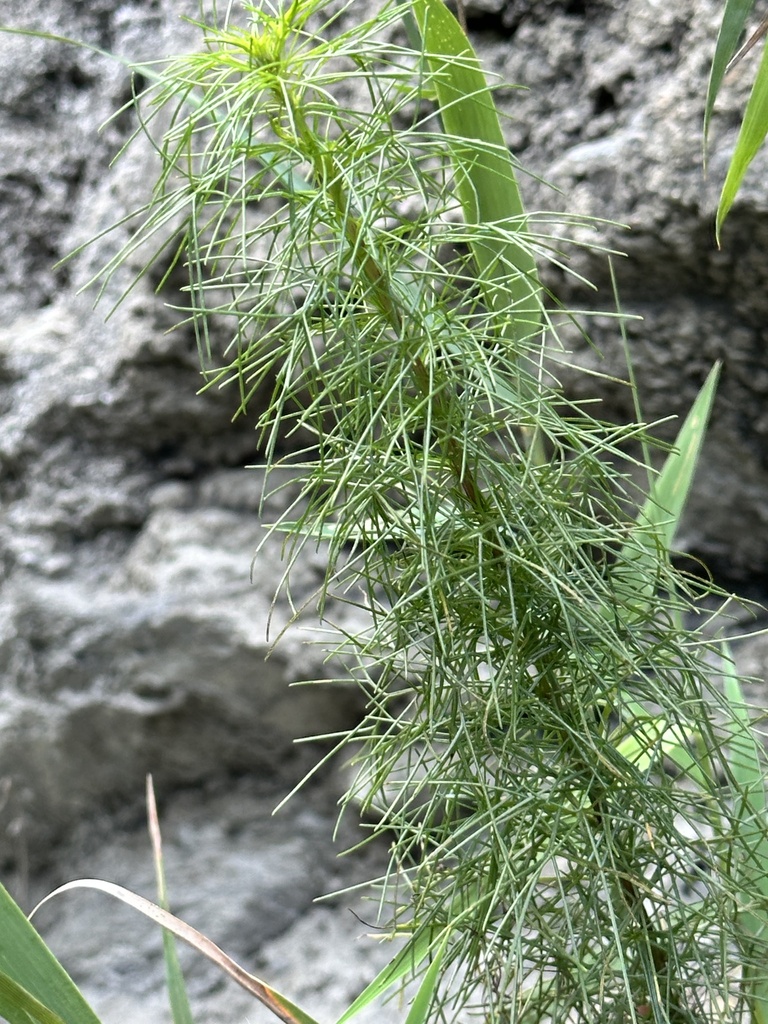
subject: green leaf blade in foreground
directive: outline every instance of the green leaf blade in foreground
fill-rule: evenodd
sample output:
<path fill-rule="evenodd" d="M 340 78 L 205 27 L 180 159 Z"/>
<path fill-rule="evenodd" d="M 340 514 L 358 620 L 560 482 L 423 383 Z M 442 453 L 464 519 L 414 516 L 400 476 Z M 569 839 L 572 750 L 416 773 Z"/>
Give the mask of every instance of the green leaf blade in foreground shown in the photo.
<path fill-rule="evenodd" d="M 719 245 L 722 226 L 734 202 L 749 167 L 763 143 L 768 132 L 768 44 L 764 48 L 757 75 L 750 94 L 743 120 L 720 197 L 716 218 L 716 237 Z"/>
<path fill-rule="evenodd" d="M 440 973 L 449 935 L 446 934 L 432 962 L 427 970 L 411 1005 L 405 1024 L 425 1024 L 430 1010 L 440 977 Z"/>
<path fill-rule="evenodd" d="M 58 1024 L 59 1020 L 66 1024 L 101 1024 L 98 1019 L 64 970 L 4 887 L 0 884 L 0 972 L 10 983 L 2 988 L 2 1004 L 0 1010 L 12 1024 L 29 1024 L 29 1019 L 38 1020 L 43 1024 Z M 16 1018 L 9 1015 L 8 1008 L 13 998 L 14 985 L 25 991 L 46 1008 L 51 1016 L 29 1017 L 29 1011 L 20 1006 Z"/>
<path fill-rule="evenodd" d="M 708 375 L 676 438 L 674 451 L 667 457 L 663 470 L 655 482 L 650 495 L 640 515 L 640 521 L 651 524 L 660 531 L 665 547 L 671 547 L 692 484 L 706 432 L 719 376 L 720 366 L 717 362 Z"/>
<path fill-rule="evenodd" d="M 0 1019 L 6 1020 L 11 1024 L 57 1024 L 64 1024 L 61 1017 L 50 1010 L 6 974 L 0 972 Z"/>
<path fill-rule="evenodd" d="M 513 316 L 509 331 L 514 340 L 522 340 L 536 334 L 541 325 L 540 286 L 535 261 L 530 251 L 510 240 L 507 234 L 525 231 L 525 213 L 512 160 L 507 149 L 493 97 L 475 53 L 457 21 L 440 0 L 415 0 L 413 5 L 438 98 L 444 129 L 452 139 L 451 154 L 456 176 L 458 194 L 467 225 L 498 226 L 501 230 L 495 239 L 489 231 L 483 238 L 471 243 L 480 278 L 486 283 L 491 307 L 498 313 Z"/>
<path fill-rule="evenodd" d="M 742 32 L 754 4 L 754 0 L 727 0 L 719 33 L 709 79 L 704 119 L 704 141 L 706 145 L 711 118 L 718 92 L 730 60 L 734 55 Z"/>
<path fill-rule="evenodd" d="M 394 989 L 404 978 L 413 972 L 429 953 L 434 945 L 432 928 L 425 928 L 413 935 L 405 945 L 367 986 L 339 1018 L 336 1024 L 345 1024 L 358 1013 L 375 1001 Z M 442 944 L 440 953 L 436 960 L 441 960 L 445 944 Z"/>

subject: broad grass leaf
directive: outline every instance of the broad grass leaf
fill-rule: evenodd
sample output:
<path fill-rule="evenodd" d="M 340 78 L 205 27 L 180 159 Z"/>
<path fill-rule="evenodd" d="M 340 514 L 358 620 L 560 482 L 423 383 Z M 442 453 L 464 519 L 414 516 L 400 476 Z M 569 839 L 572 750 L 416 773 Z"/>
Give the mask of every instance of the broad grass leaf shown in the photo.
<path fill-rule="evenodd" d="M 721 228 L 728 213 L 731 208 L 748 169 L 763 143 L 768 132 L 768 44 L 763 49 L 762 59 L 748 101 L 743 120 L 720 197 L 716 218 L 716 235 L 719 245 Z"/>
<path fill-rule="evenodd" d="M 28 1024 L 28 1018 L 21 1015 L 12 1018 L 6 1010 L 24 990 L 52 1014 L 51 1022 L 70 1024 L 101 1024 L 64 969 L 47 947 L 37 932 L 4 887 L 0 884 L 0 972 L 6 981 L 0 990 L 3 1001 L 0 1012 L 14 1024 L 18 1021 Z M 49 1024 L 45 1018 L 37 1017 L 44 1024 Z M 18 1013 L 29 1012 L 18 1006 Z"/>
<path fill-rule="evenodd" d="M 537 333 L 541 323 L 540 286 L 535 262 L 531 251 L 509 239 L 509 233 L 525 231 L 525 215 L 514 166 L 506 145 L 492 94 L 475 53 L 457 21 L 440 0 L 415 0 L 413 6 L 438 99 L 443 126 L 451 141 L 450 146 L 459 197 L 467 225 L 499 226 L 499 234 L 488 231 L 471 243 L 480 280 L 485 284 L 490 306 L 495 312 L 512 317 L 508 329 L 513 339 L 520 340 Z"/>
<path fill-rule="evenodd" d="M 663 468 L 652 488 L 650 496 L 640 514 L 638 522 L 651 524 L 658 531 L 666 548 L 671 547 L 692 484 L 706 432 L 721 368 L 718 362 L 709 373 L 675 440 L 674 449 L 667 458 Z"/>
<path fill-rule="evenodd" d="M 6 974 L 0 972 L 0 1017 L 10 1024 L 65 1024 L 61 1017 L 49 1009 L 26 990 Z"/>
<path fill-rule="evenodd" d="M 709 787 L 709 781 L 697 760 L 691 753 L 691 746 L 697 740 L 697 734 L 693 728 L 686 729 L 670 723 L 666 716 L 649 714 L 641 705 L 634 703 L 633 716 L 623 728 L 624 733 L 615 748 L 642 774 L 649 773 L 662 757 L 673 763 L 677 769 L 705 791 Z"/>
<path fill-rule="evenodd" d="M 723 17 L 717 41 L 709 79 L 704 118 L 704 141 L 706 145 L 712 113 L 719 89 L 729 63 L 736 51 L 740 37 L 754 4 L 754 0 L 727 0 L 724 8 Z"/>
<path fill-rule="evenodd" d="M 622 549 L 617 562 L 616 576 L 617 584 L 630 601 L 633 609 L 639 614 L 643 614 L 649 609 L 655 588 L 654 566 L 658 563 L 660 548 L 664 553 L 670 549 L 689 494 L 706 432 L 719 376 L 720 363 L 713 367 L 703 385 L 677 436 L 673 450 L 668 456 L 661 472 L 654 482 L 649 496 L 636 518 L 636 527 Z"/>
<path fill-rule="evenodd" d="M 440 976 L 441 967 L 448 940 L 448 934 L 446 934 L 424 976 L 417 992 L 412 1002 L 405 1024 L 423 1024 L 427 1019 Z"/>

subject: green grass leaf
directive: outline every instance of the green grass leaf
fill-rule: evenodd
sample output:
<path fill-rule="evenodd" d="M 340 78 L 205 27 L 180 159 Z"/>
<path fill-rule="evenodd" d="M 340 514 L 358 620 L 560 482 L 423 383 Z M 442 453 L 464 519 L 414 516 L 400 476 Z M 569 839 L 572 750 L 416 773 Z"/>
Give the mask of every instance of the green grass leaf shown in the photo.
<path fill-rule="evenodd" d="M 0 1015 L 11 1024 L 64 1024 L 61 1017 L 49 1009 L 6 974 L 0 972 Z"/>
<path fill-rule="evenodd" d="M 627 700 L 625 706 L 632 716 L 630 728 L 623 726 L 621 737 L 615 747 L 640 773 L 647 774 L 660 759 L 659 754 L 673 763 L 680 772 L 706 790 L 709 783 L 697 760 L 691 753 L 691 748 L 698 736 L 693 728 L 684 730 L 678 725 L 671 724 L 665 716 L 649 714 L 641 704 Z"/>
<path fill-rule="evenodd" d="M 719 33 L 709 79 L 704 118 L 704 141 L 706 145 L 712 113 L 719 89 L 729 63 L 735 52 L 742 32 L 754 4 L 754 0 L 727 0 Z"/>
<path fill-rule="evenodd" d="M 649 524 L 657 531 L 665 547 L 671 547 L 694 477 L 706 431 L 719 377 L 720 367 L 718 362 L 709 373 L 698 395 L 676 438 L 673 452 L 667 457 L 662 471 L 652 487 L 651 493 L 638 519 L 639 524 Z"/>
<path fill-rule="evenodd" d="M 43 1024 L 101 1024 L 65 971 L 4 887 L 0 884 L 0 972 L 3 980 L 0 986 L 0 1012 L 12 1023 L 28 1024 L 29 1020 L 38 1020 Z M 32 1015 L 31 1004 L 23 992 L 49 1012 L 50 1017 Z M 15 1017 L 9 1012 L 15 1006 Z"/>
<path fill-rule="evenodd" d="M 435 955 L 433 960 L 425 974 L 411 1005 L 405 1024 L 423 1024 L 427 1019 L 440 976 L 441 967 L 448 940 L 448 934 L 446 934 Z"/>
<path fill-rule="evenodd" d="M 416 969 L 434 947 L 433 929 L 426 928 L 417 932 L 342 1014 L 335 1024 L 345 1024 L 360 1011 L 395 988 L 399 983 Z M 445 944 L 445 940 L 435 961 L 441 962 Z M 427 974 L 435 967 L 433 962 Z"/>
<path fill-rule="evenodd" d="M 719 244 L 722 225 L 735 199 L 749 166 L 762 145 L 768 132 L 768 44 L 764 49 L 757 75 L 747 105 L 735 148 L 721 194 L 716 217 L 716 237 Z"/>
<path fill-rule="evenodd" d="M 470 242 L 478 270 L 479 280 L 484 283 L 490 307 L 505 317 L 513 314 L 507 330 L 513 339 L 521 340 L 537 333 L 541 326 L 540 287 L 536 265 L 530 250 L 512 240 L 512 235 L 526 231 L 525 214 L 513 163 L 505 142 L 494 100 L 475 52 L 457 21 L 440 0 L 414 0 L 413 9 L 419 26 L 438 99 L 443 126 L 449 137 L 458 193 L 467 225 L 496 225 L 500 230 L 495 238 L 490 234 Z"/>
<path fill-rule="evenodd" d="M 617 563 L 616 578 L 625 594 L 631 595 L 632 606 L 640 613 L 648 609 L 654 593 L 653 568 L 658 562 L 660 551 L 669 552 L 688 497 L 703 443 L 716 390 L 720 367 L 719 362 L 711 370 L 677 436 L 673 450 L 668 456 L 661 472 L 654 482 L 648 498 L 636 518 L 636 528 L 622 549 Z"/>

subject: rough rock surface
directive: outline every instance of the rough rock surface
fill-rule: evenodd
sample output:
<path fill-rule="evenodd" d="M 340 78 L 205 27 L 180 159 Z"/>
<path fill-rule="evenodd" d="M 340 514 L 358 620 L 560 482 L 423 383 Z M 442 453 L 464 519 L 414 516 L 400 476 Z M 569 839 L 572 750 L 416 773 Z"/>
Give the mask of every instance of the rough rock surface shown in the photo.
<path fill-rule="evenodd" d="M 701 134 L 707 77 L 722 8 L 720 0 L 693 0 L 672 4 L 649 0 L 628 4 L 618 0 L 541 0 L 506 5 L 499 15 L 476 14 L 477 40 L 486 64 L 504 80 L 527 86 L 508 97 L 508 140 L 526 168 L 563 192 L 560 196 L 533 180 L 526 189 L 530 210 L 561 210 L 600 219 L 594 231 L 562 229 L 578 240 L 628 254 L 614 262 L 623 309 L 642 318 L 626 325 L 646 418 L 652 420 L 685 413 L 715 359 L 723 362 L 722 379 L 704 460 L 689 509 L 682 543 L 731 580 L 764 575 L 768 561 L 765 494 L 768 451 L 766 324 L 766 151 L 761 152 L 724 229 L 721 251 L 715 247 L 713 223 L 719 189 L 735 139 L 755 64 L 737 66 L 724 85 L 712 125 L 708 175 L 702 173 Z M 595 294 L 556 270 L 549 276 L 562 301 L 597 311 L 612 308 L 612 288 L 604 254 L 570 248 L 569 269 L 598 286 Z M 587 323 L 601 354 L 580 346 L 570 359 L 610 376 L 627 377 L 615 321 L 592 316 Z M 601 382 L 607 415 L 631 416 L 631 396 L 626 388 Z M 569 383 L 578 390 L 592 385 L 584 378 Z"/>
<path fill-rule="evenodd" d="M 274 816 L 274 788 L 253 778 L 226 785 L 213 783 L 175 794 L 161 809 L 164 855 L 174 912 L 215 940 L 230 956 L 323 1021 L 335 1020 L 396 951 L 390 942 L 375 942 L 374 909 L 355 893 L 312 904 L 318 896 L 374 876 L 382 867 L 382 858 L 373 850 L 351 862 L 335 857 L 341 845 L 352 840 L 352 829 L 342 827 L 337 845 L 328 841 L 336 815 L 328 786 L 311 786 L 302 797 Z M 161 938 L 155 925 L 103 894 L 80 890 L 58 896 L 39 911 L 38 924 L 51 948 L 59 955 L 106 1024 L 144 1024 L 169 1019 L 164 987 Z M 86 874 L 119 882 L 153 899 L 155 886 L 148 838 L 130 812 L 112 817 L 105 816 L 78 831 L 58 855 L 57 876 L 63 880 Z M 214 1024 L 242 1024 L 274 1020 L 271 1014 L 197 953 L 180 945 L 179 952 L 196 1018 Z M 403 1019 L 397 1003 L 361 1014 L 362 1024 Z M 32 896 L 45 895 L 43 881 L 37 878 Z M 46 885 L 56 880 L 48 873 Z"/>
<path fill-rule="evenodd" d="M 325 675 L 322 652 L 294 628 L 267 662 L 266 622 L 280 569 L 278 543 L 267 543 L 249 575 L 251 558 L 260 540 L 261 475 L 242 467 L 259 459 L 250 422 L 230 423 L 233 405 L 227 391 L 200 395 L 195 339 L 188 330 L 173 331 L 174 279 L 156 296 L 157 277 L 143 280 L 105 324 L 104 317 L 130 280 L 130 268 L 112 279 L 99 309 L 79 290 L 131 235 L 125 225 L 61 266 L 56 262 L 140 203 L 152 181 L 150 148 L 140 143 L 112 168 L 109 163 L 135 126 L 125 112 L 97 130 L 131 95 L 129 75 L 121 65 L 96 53 L 26 36 L 0 35 L 0 501 L 0 669 L 0 866 L 15 870 L 15 889 L 30 898 L 70 876 L 106 874 L 150 894 L 152 883 L 140 811 L 144 773 L 150 769 L 166 802 L 169 876 L 180 911 L 293 997 L 329 1019 L 387 952 L 353 942 L 364 927 L 348 912 L 352 898 L 310 910 L 312 898 L 377 868 L 333 860 L 331 838 L 338 778 L 327 773 L 304 802 L 272 820 L 268 811 L 305 771 L 315 755 L 294 737 L 337 729 L 354 720 L 356 703 L 340 689 L 289 688 L 289 683 Z M 713 211 L 752 71 L 746 63 L 729 77 L 713 124 L 709 177 L 702 177 L 700 129 L 707 76 L 721 0 L 472 0 L 466 4 L 473 36 L 488 69 L 529 91 L 503 91 L 509 143 L 526 167 L 563 191 L 526 181 L 527 206 L 619 221 L 576 231 L 577 239 L 628 253 L 615 263 L 624 309 L 635 315 L 626 325 L 648 419 L 685 412 L 714 359 L 723 359 L 723 378 L 705 458 L 682 541 L 738 585 L 759 588 L 768 569 L 768 358 L 766 351 L 768 201 L 765 153 L 759 157 L 716 250 L 712 229 Z M 80 894 L 45 910 L 40 922 L 103 1010 L 106 1023 L 164 1019 L 158 937 Z M 197 0 L 4 0 L 2 21 L 81 39 L 131 60 L 147 61 L 195 45 Z M 609 378 L 624 375 L 615 322 L 597 314 L 588 319 L 602 354 L 577 346 L 567 359 L 608 375 L 596 384 L 607 415 L 627 415 L 629 391 Z M 595 294 L 554 268 L 547 279 L 563 301 L 603 312 L 611 307 L 610 281 L 602 255 L 579 247 L 569 250 L 570 268 L 598 285 Z M 193 984 L 202 1020 L 256 1020 L 254 1010 L 204 969 Z M 320 555 L 308 557 L 295 584 L 298 603 L 312 595 L 321 568 Z M 761 676 L 764 658 L 759 644 L 749 656 L 750 670 Z M 563 366 L 563 379 L 575 395 L 583 386 Z M 284 602 L 275 609 L 278 627 L 289 615 Z"/>

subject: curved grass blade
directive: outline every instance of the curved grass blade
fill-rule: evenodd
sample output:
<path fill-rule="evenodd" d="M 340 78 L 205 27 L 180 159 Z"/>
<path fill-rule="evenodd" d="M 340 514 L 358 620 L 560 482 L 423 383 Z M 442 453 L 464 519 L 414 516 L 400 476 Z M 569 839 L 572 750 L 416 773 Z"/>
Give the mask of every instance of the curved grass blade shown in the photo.
<path fill-rule="evenodd" d="M 183 975 L 179 962 L 175 941 L 172 933 L 164 928 L 162 933 L 166 976 L 173 1024 L 194 1024 Z M 162 843 L 152 777 L 148 774 L 146 784 L 148 824 L 153 853 L 158 893 L 158 904 L 165 910 L 169 910 L 162 850 Z"/>
<path fill-rule="evenodd" d="M 739 39 L 752 9 L 754 5 L 754 0 L 727 0 L 717 41 L 709 79 L 704 118 L 704 142 L 706 146 L 711 118 L 718 92 L 724 76 L 736 51 Z"/>
<path fill-rule="evenodd" d="M 540 287 L 535 261 L 530 251 L 503 236 L 506 232 L 525 232 L 525 213 L 512 160 L 507 149 L 494 101 L 476 54 L 456 19 L 440 0 L 414 0 L 413 6 L 438 99 L 444 129 L 451 138 L 451 156 L 456 176 L 457 190 L 467 225 L 497 226 L 501 229 L 495 239 L 490 232 L 470 242 L 477 267 L 479 280 L 485 284 L 490 307 L 506 321 L 506 334 L 517 342 L 535 335 L 541 328 Z"/>
<path fill-rule="evenodd" d="M 212 941 L 196 929 L 145 898 L 119 885 L 98 879 L 80 879 L 60 886 L 42 900 L 34 910 L 33 914 L 52 898 L 62 893 L 78 889 L 90 889 L 102 892 L 127 904 L 186 942 L 216 965 L 233 980 L 252 995 L 286 1024 L 318 1024 L 313 1017 L 239 965 Z M 84 1018 L 71 1018 L 71 1024 L 91 1024 Z"/>
<path fill-rule="evenodd" d="M 20 996 L 16 986 L 42 1005 L 54 1016 L 56 1024 L 101 1024 L 66 972 L 4 887 L 0 884 L 0 972 L 7 981 L 1 990 L 3 1001 L 0 1012 L 15 1024 L 15 1020 L 7 1012 L 15 994 Z M 28 1024 L 28 1018 L 19 1015 L 18 1020 Z"/>
<path fill-rule="evenodd" d="M 721 228 L 738 192 L 748 168 L 762 145 L 768 132 L 768 44 L 763 49 L 761 61 L 748 101 L 743 120 L 720 197 L 716 217 L 716 239 L 719 246 Z"/>

